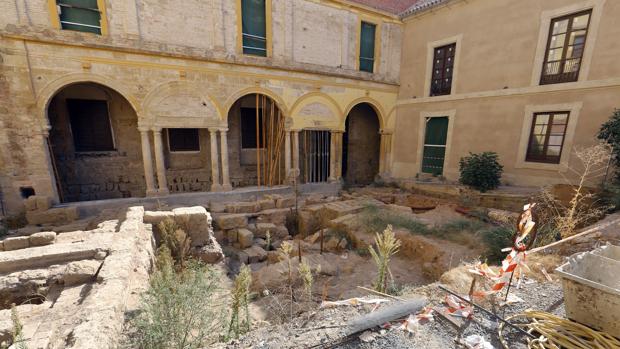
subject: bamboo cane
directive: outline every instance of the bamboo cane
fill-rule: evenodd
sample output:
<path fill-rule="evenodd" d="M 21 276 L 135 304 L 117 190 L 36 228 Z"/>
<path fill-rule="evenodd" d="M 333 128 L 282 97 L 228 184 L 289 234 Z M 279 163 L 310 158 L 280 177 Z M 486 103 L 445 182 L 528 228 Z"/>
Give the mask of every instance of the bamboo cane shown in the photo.
<path fill-rule="evenodd" d="M 256 148 L 257 170 L 257 184 L 260 188 L 261 184 L 261 178 L 260 174 L 261 170 L 260 165 L 260 146 L 259 129 L 260 131 L 259 122 L 259 94 L 256 94 Z"/>

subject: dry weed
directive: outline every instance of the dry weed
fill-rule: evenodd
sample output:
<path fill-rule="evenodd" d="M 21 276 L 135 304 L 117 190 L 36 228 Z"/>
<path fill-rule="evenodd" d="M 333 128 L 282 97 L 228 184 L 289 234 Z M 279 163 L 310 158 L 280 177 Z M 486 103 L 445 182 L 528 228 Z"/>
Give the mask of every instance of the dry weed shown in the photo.
<path fill-rule="evenodd" d="M 386 291 L 388 284 L 389 263 L 391 256 L 397 253 L 401 244 L 400 240 L 396 239 L 391 226 L 389 224 L 382 234 L 376 233 L 375 239 L 376 249 L 369 245 L 369 251 L 374 260 L 377 265 L 378 271 L 374 286 L 375 290 L 382 292 Z"/>

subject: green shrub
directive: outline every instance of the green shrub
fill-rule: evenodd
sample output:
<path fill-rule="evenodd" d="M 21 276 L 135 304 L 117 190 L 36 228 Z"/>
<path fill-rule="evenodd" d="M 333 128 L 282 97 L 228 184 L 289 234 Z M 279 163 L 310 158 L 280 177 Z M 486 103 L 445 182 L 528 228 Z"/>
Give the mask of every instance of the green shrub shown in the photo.
<path fill-rule="evenodd" d="M 460 166 L 460 182 L 483 192 L 497 188 L 500 184 L 500 180 L 503 170 L 503 166 L 499 163 L 499 159 L 497 154 L 493 152 L 484 152 L 479 154 L 470 153 L 470 155 L 460 159 L 459 168 Z"/>
<path fill-rule="evenodd" d="M 163 349 L 167 348 L 182 349 L 202 348 L 217 340 L 222 333 L 222 308 L 217 305 L 221 303 L 215 296 L 219 288 L 219 275 L 213 270 L 198 262 L 191 261 L 187 263 L 187 268 L 175 273 L 169 250 L 165 247 L 159 250 L 157 263 L 158 269 L 152 276 L 149 289 L 143 294 L 141 301 L 141 310 L 131 322 L 134 332 L 131 336 L 131 347 L 143 349 Z"/>
<path fill-rule="evenodd" d="M 490 263 L 500 263 L 508 253 L 500 251 L 504 248 L 512 246 L 512 238 L 514 231 L 510 228 L 502 226 L 494 227 L 481 231 L 482 239 L 486 246 L 486 250 L 483 257 Z"/>
<path fill-rule="evenodd" d="M 597 138 L 611 145 L 614 162 L 616 166 L 620 165 L 620 109 L 616 109 L 613 113 L 609 120 L 602 124 L 600 129 L 597 135 Z M 618 183 L 620 182 L 620 172 L 616 170 L 615 182 Z"/>

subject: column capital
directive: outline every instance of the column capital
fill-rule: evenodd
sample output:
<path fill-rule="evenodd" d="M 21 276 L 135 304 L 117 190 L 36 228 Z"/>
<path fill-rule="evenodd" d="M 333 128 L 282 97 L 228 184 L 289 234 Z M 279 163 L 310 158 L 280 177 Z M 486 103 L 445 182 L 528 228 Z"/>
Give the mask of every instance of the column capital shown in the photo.
<path fill-rule="evenodd" d="M 346 132 L 343 130 L 330 130 L 329 129 L 330 133 L 335 134 L 342 134 Z"/>
<path fill-rule="evenodd" d="M 161 133 L 162 132 L 162 128 L 157 126 L 158 127 L 153 127 L 151 128 L 153 132 L 157 134 L 157 133 Z"/>
<path fill-rule="evenodd" d="M 220 128 L 217 130 L 221 133 L 227 133 L 229 130 L 229 128 Z"/>
<path fill-rule="evenodd" d="M 148 132 L 151 130 L 149 127 L 145 126 L 138 126 L 138 128 L 139 132 L 143 133 Z"/>

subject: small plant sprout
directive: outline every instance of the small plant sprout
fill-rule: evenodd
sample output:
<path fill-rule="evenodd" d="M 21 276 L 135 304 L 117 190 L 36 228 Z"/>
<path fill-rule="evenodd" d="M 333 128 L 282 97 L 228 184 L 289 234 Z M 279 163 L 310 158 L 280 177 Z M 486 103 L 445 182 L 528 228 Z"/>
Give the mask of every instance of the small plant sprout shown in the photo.
<path fill-rule="evenodd" d="M 302 263 L 298 267 L 301 278 L 303 282 L 304 290 L 308 297 L 308 301 L 312 301 L 312 292 L 313 280 L 312 270 L 306 259 L 303 259 Z"/>
<path fill-rule="evenodd" d="M 231 297 L 232 297 L 231 308 L 231 318 L 229 326 L 228 335 L 229 338 L 238 338 L 240 334 L 248 332 L 250 329 L 250 318 L 248 304 L 249 306 L 249 293 L 252 280 L 250 269 L 247 265 L 243 265 L 240 270 L 240 272 L 235 279 Z M 242 309 L 244 312 L 245 318 L 242 324 L 240 322 L 240 313 Z"/>
<path fill-rule="evenodd" d="M 272 243 L 271 238 L 271 234 L 269 230 L 267 230 L 266 235 L 266 247 L 267 251 L 270 251 L 272 247 L 271 244 Z"/>
<path fill-rule="evenodd" d="M 12 338 L 13 340 L 13 346 L 10 348 L 23 349 L 27 349 L 26 342 L 23 333 L 23 326 L 19 318 L 15 305 L 13 304 L 11 308 L 11 319 L 13 326 Z"/>
<path fill-rule="evenodd" d="M 382 234 L 376 233 L 375 239 L 376 249 L 369 245 L 369 251 L 374 260 L 377 265 L 378 271 L 374 286 L 375 290 L 381 292 L 385 292 L 387 288 L 388 275 L 390 258 L 397 253 L 401 244 L 400 240 L 396 239 L 391 226 L 389 224 Z"/>
<path fill-rule="evenodd" d="M 289 311 L 289 319 L 292 320 L 293 316 L 293 282 L 292 267 L 291 254 L 293 250 L 293 247 L 291 243 L 285 240 L 280 247 L 280 251 L 281 258 L 286 259 L 287 263 L 287 270 L 284 272 L 287 272 L 287 286 L 289 290 L 289 297 L 290 295 L 289 304 L 290 304 Z"/>

